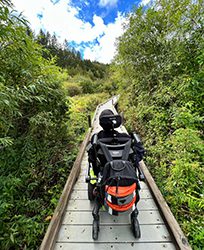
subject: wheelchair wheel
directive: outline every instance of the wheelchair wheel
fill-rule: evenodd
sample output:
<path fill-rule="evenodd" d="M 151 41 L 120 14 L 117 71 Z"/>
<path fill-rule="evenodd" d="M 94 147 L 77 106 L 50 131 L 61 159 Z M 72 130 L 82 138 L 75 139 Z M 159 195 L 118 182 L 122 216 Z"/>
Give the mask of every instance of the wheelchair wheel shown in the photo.
<path fill-rule="evenodd" d="M 93 191 L 95 187 L 96 186 L 90 183 L 88 183 L 88 198 L 90 201 L 94 201 L 95 197 L 93 193 Z"/>
<path fill-rule="evenodd" d="M 92 231 L 92 236 L 93 240 L 97 240 L 98 239 L 99 225 L 99 221 L 95 220 L 93 220 Z"/>
<path fill-rule="evenodd" d="M 135 238 L 140 238 L 141 237 L 141 233 L 139 223 L 137 218 L 136 217 L 132 217 L 134 218 L 131 218 L 131 226 L 133 234 Z"/>

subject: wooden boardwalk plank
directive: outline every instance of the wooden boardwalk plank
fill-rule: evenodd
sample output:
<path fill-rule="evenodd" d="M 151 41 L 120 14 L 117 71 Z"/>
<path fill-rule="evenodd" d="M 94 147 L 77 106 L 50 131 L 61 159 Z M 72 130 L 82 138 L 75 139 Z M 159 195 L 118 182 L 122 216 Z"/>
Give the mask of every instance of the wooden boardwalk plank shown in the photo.
<path fill-rule="evenodd" d="M 156 243 L 152 242 L 152 243 L 114 243 L 115 244 L 109 243 L 104 244 L 96 243 L 67 243 L 57 242 L 56 245 L 55 250 L 73 250 L 77 249 L 84 250 L 134 250 L 132 249 L 139 250 L 154 250 L 152 249 L 159 250 L 176 250 L 176 249 L 173 243 L 159 243 L 161 242 Z"/>
<path fill-rule="evenodd" d="M 75 200 L 71 199 L 73 200 L 69 200 L 68 205 L 66 209 L 67 210 L 71 210 L 88 211 L 92 211 L 93 205 L 94 204 L 87 200 L 83 200 L 73 199 Z M 138 203 L 138 209 L 141 210 L 158 210 L 156 205 L 153 199 L 141 199 Z"/>
<path fill-rule="evenodd" d="M 88 198 L 88 193 L 87 189 L 85 190 L 73 190 L 73 191 L 70 198 L 71 199 L 87 200 Z M 141 199 L 146 199 L 144 198 L 148 199 L 153 197 L 152 196 L 149 190 L 141 190 L 139 194 Z"/>
<path fill-rule="evenodd" d="M 169 242 L 171 239 L 165 225 L 141 225 L 141 230 L 142 234 L 140 239 L 135 239 L 132 233 L 131 229 L 129 225 L 118 225 L 112 224 L 114 225 L 106 226 L 100 225 L 100 231 L 99 236 L 97 242 L 110 243 L 118 242 L 122 243 L 127 242 L 131 243 L 134 242 Z M 78 242 L 76 243 L 83 242 L 94 242 L 92 238 L 92 225 L 76 225 L 78 226 L 72 225 L 62 225 L 59 233 L 58 242 Z"/>
<path fill-rule="evenodd" d="M 80 211 L 67 211 L 64 218 L 61 224 L 85 225 L 92 225 L 92 214 L 88 211 L 89 212 L 85 211 L 84 212 Z M 151 211 L 140 211 L 138 218 L 140 224 L 164 224 L 163 220 L 160 215 L 160 214 L 157 210 L 153 210 Z M 101 212 L 100 213 L 100 223 L 101 225 L 122 224 L 130 224 L 130 222 L 129 215 L 116 216 L 112 216 L 110 215 L 105 211 Z"/>

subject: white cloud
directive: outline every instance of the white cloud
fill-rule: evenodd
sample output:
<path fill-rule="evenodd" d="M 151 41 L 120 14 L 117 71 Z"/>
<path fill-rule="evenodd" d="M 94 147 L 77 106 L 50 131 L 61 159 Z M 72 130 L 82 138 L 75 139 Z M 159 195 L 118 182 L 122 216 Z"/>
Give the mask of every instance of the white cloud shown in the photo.
<path fill-rule="evenodd" d="M 84 58 L 86 59 L 97 60 L 103 63 L 105 63 L 110 62 L 113 58 L 115 54 L 116 48 L 115 44 L 116 40 L 123 32 L 122 24 L 125 22 L 125 18 L 118 13 L 118 17 L 116 18 L 114 23 L 111 23 L 107 25 L 105 30 L 104 31 L 104 35 L 100 38 L 98 40 L 99 44 L 93 46 L 85 49 L 84 54 Z"/>
<path fill-rule="evenodd" d="M 99 6 L 104 7 L 115 6 L 117 4 L 118 0 L 100 0 L 99 5 Z"/>
<path fill-rule="evenodd" d="M 93 26 L 91 23 L 80 20 L 77 16 L 80 10 L 70 5 L 71 0 L 60 0 L 57 4 L 53 4 L 50 0 L 37 0 L 33 1 L 21 0 L 13 0 L 16 10 L 23 13 L 31 24 L 31 28 L 37 33 L 38 33 L 41 27 L 52 34 L 56 34 L 60 41 L 63 42 L 65 38 L 69 42 L 73 41 L 79 44 L 82 42 L 88 42 L 93 44 L 90 48 L 85 48 L 84 55 L 85 59 L 95 60 L 106 63 L 109 63 L 113 56 L 115 52 L 115 38 L 122 34 L 122 22 L 125 20 L 124 17 L 118 14 L 118 17 L 116 18 L 114 23 L 110 23 L 107 25 L 105 25 L 103 20 L 100 16 L 94 15 L 93 18 Z M 114 1 L 103 0 L 104 3 L 112 2 L 117 2 L 116 0 Z M 42 18 L 40 20 L 37 16 L 37 14 L 41 14 Z M 95 38 L 100 44 L 94 44 Z"/>
<path fill-rule="evenodd" d="M 142 0 L 140 4 L 140 5 L 144 5 L 144 6 L 149 4 L 151 1 L 152 0 Z"/>

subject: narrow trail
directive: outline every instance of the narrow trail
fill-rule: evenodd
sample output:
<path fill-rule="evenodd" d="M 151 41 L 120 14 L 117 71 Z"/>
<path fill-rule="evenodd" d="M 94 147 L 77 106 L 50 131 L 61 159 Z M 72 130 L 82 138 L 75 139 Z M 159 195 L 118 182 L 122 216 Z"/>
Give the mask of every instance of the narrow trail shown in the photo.
<path fill-rule="evenodd" d="M 40 250 L 48 249 L 63 250 L 130 250 L 134 249 L 141 250 L 160 250 L 191 249 L 188 245 L 184 244 L 184 247 L 179 247 L 177 243 L 176 243 L 169 226 L 155 199 L 149 186 L 145 183 L 141 181 L 140 200 L 138 206 L 139 214 L 138 219 L 140 224 L 141 234 L 141 239 L 135 239 L 130 228 L 130 220 L 128 215 L 118 216 L 118 217 L 109 215 L 107 212 L 101 209 L 100 214 L 100 229 L 99 236 L 97 241 L 93 241 L 92 236 L 92 224 L 93 220 L 92 215 L 92 211 L 93 203 L 88 200 L 88 186 L 85 182 L 85 177 L 87 176 L 88 164 L 88 157 L 86 152 L 84 152 L 79 160 L 80 172 L 76 182 L 70 189 L 71 190 L 70 195 L 67 199 L 68 201 L 64 206 L 64 208 L 56 209 L 55 215 L 42 244 Z M 105 109 L 110 109 L 117 113 L 113 104 L 117 99 L 111 99 L 103 104 L 98 106 L 95 114 L 95 118 L 93 122 L 93 129 L 91 134 L 96 133 L 101 129 L 98 118 L 101 112 Z M 122 126 L 117 129 L 121 132 L 126 132 L 125 127 Z M 61 219 L 55 221 L 55 218 L 60 217 L 61 215 Z"/>

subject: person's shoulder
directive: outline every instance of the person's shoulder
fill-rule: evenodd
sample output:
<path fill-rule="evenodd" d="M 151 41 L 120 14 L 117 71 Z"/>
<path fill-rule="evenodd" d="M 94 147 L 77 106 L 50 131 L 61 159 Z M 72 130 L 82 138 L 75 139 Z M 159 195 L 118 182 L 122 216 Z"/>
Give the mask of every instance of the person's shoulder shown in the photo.
<path fill-rule="evenodd" d="M 99 139 L 103 138 L 105 133 L 104 130 L 100 130 L 97 134 L 98 138 Z"/>
<path fill-rule="evenodd" d="M 103 137 L 103 130 L 101 130 L 97 133 L 94 133 L 91 138 L 91 143 L 92 143 L 95 136 L 97 135 L 98 139 L 99 138 Z"/>

